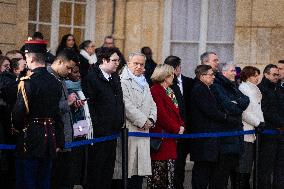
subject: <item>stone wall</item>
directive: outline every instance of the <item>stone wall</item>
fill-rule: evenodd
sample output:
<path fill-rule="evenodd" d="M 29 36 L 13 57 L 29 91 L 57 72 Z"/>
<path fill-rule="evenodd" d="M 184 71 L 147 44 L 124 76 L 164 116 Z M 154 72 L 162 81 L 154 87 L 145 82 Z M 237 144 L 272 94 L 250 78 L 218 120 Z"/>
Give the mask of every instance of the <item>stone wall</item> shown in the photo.
<path fill-rule="evenodd" d="M 5 53 L 9 50 L 15 49 L 19 49 L 22 45 L 23 44 L 23 40 L 27 38 L 28 28 L 28 0 L 3 0 L 1 1 L 0 2 L 0 49 L 1 49 L 3 53 Z"/>
<path fill-rule="evenodd" d="M 136 51 L 145 46 L 152 48 L 154 60 L 158 62 L 162 62 L 163 19 L 164 1 L 160 0 L 96 0 L 96 33 L 95 39 L 96 46 L 100 46 L 103 42 L 104 35 L 113 35 L 115 38 L 115 43 L 126 56 L 131 51 Z M 235 57 L 235 62 L 242 66 L 247 65 L 256 65 L 262 67 L 267 64 L 271 63 L 275 63 L 280 59 L 284 59 L 284 17 L 283 19 L 284 4 L 284 0 L 236 0 L 236 20 L 234 49 Z M 28 12 L 29 0 L 0 0 L 0 48 L 4 53 L 8 50 L 20 48 L 28 33 Z"/>
<path fill-rule="evenodd" d="M 163 26 L 163 0 L 116 0 L 114 5 L 112 0 L 96 0 L 96 45 L 99 46 L 103 43 L 104 36 L 113 34 L 115 41 L 116 46 L 120 48 L 126 57 L 128 53 L 132 51 L 136 51 L 140 50 L 144 46 L 149 46 L 153 51 L 153 59 L 159 62 L 161 59 L 162 48 Z M 114 12 L 114 21 L 113 18 L 113 10 Z"/>
<path fill-rule="evenodd" d="M 235 39 L 235 46 L 234 50 L 235 54 L 235 62 L 242 65 L 255 65 L 261 68 L 265 65 L 271 63 L 277 63 L 279 59 L 284 59 L 284 19 L 283 15 L 284 7 L 284 0 L 237 0 L 236 9 L 236 16 Z"/>

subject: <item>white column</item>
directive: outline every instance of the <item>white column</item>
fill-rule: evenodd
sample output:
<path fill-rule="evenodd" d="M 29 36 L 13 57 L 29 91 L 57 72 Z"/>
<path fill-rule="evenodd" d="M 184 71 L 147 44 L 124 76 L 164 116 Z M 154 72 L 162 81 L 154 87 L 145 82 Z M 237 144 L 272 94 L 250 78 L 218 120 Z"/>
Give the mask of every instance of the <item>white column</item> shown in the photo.
<path fill-rule="evenodd" d="M 206 51 L 207 34 L 208 26 L 208 16 L 209 0 L 201 0 L 201 5 L 200 22 L 200 28 L 199 45 L 199 56 Z"/>
<path fill-rule="evenodd" d="M 90 40 L 94 42 L 95 42 L 95 32 L 96 26 L 95 28 L 96 22 L 96 0 L 87 0 L 86 10 L 85 19 L 86 28 L 85 31 L 85 40 Z"/>
<path fill-rule="evenodd" d="M 51 30 L 50 47 L 51 53 L 55 54 L 57 46 L 58 46 L 59 28 L 60 9 L 60 0 L 53 0 L 52 3 L 52 7 L 51 26 Z"/>
<path fill-rule="evenodd" d="M 171 36 L 172 18 L 172 0 L 165 0 L 164 3 L 164 15 L 163 32 L 164 30 L 163 38 L 162 55 L 162 59 L 163 61 L 166 57 L 170 55 Z"/>

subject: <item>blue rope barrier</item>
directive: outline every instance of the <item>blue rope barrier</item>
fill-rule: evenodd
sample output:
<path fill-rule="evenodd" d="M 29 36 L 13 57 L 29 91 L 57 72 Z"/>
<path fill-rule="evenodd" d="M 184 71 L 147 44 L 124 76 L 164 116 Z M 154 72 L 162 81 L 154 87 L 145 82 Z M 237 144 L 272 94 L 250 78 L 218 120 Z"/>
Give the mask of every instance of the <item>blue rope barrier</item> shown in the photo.
<path fill-rule="evenodd" d="M 207 138 L 218 137 L 237 136 L 250 134 L 254 134 L 255 132 L 254 130 L 250 130 L 248 131 L 241 131 L 225 132 L 207 133 L 202 133 L 184 134 L 177 134 L 159 133 L 151 133 L 133 132 L 129 132 L 129 136 L 138 137 L 144 137 L 163 138 Z"/>
<path fill-rule="evenodd" d="M 16 147 L 16 145 L 10 145 L 4 144 L 0 144 L 0 150 L 14 150 Z"/>
<path fill-rule="evenodd" d="M 83 140 L 69 143 L 65 144 L 65 148 L 72 148 L 81 146 L 86 145 L 94 144 L 95 143 L 108 141 L 116 139 L 121 135 L 119 134 L 114 134 L 116 135 L 111 135 L 109 136 L 96 138 L 87 140 Z"/>
<path fill-rule="evenodd" d="M 158 133 L 153 133 L 133 132 L 129 132 L 129 136 L 132 137 L 143 137 L 164 138 L 177 138 L 175 139 L 182 138 L 209 138 L 236 136 L 238 136 L 250 134 L 254 134 L 256 130 L 249 130 L 247 131 L 243 131 L 223 132 L 203 133 L 182 134 L 178 134 Z M 119 134 L 115 134 L 108 136 L 102 137 L 86 140 L 77 141 L 65 144 L 65 148 L 73 148 L 96 143 L 101 142 L 113 140 L 117 139 L 121 135 Z M 15 149 L 15 145 L 0 144 L 0 150 L 13 150 Z M 277 130 L 265 130 L 261 133 L 268 135 L 283 134 L 283 133 Z"/>

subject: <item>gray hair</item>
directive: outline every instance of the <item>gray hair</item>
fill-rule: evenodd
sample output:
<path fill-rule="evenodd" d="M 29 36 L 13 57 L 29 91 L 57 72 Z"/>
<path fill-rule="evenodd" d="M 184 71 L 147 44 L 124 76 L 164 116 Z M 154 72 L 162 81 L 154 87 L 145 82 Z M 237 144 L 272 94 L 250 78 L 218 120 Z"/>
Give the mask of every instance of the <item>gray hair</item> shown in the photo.
<path fill-rule="evenodd" d="M 229 61 L 225 63 L 220 63 L 219 66 L 219 70 L 220 72 L 227 71 L 230 69 L 228 68 L 235 67 L 235 65 L 233 61 Z"/>
<path fill-rule="evenodd" d="M 213 51 L 209 52 L 205 52 L 200 56 L 201 64 L 205 64 L 205 61 L 206 63 L 209 59 L 209 55 L 211 54 L 218 55 L 214 52 Z"/>
<path fill-rule="evenodd" d="M 146 61 L 146 57 L 143 53 L 139 52 L 131 52 L 130 54 L 129 52 L 128 59 L 129 60 L 130 60 L 135 56 L 140 56 L 144 57 L 145 62 Z"/>

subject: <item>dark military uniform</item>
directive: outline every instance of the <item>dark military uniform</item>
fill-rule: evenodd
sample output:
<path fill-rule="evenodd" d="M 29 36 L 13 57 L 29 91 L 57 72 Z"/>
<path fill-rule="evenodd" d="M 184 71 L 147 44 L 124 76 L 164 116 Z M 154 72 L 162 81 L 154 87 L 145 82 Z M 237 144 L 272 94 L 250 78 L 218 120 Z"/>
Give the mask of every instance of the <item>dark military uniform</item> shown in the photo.
<path fill-rule="evenodd" d="M 50 179 L 52 160 L 56 155 L 56 148 L 63 148 L 64 142 L 63 127 L 60 114 L 59 103 L 61 96 L 61 84 L 54 76 L 49 73 L 45 67 L 39 67 L 32 70 L 33 74 L 29 77 L 21 78 L 18 88 L 18 94 L 16 103 L 12 114 L 14 127 L 19 133 L 17 138 L 16 153 L 17 158 L 16 163 L 16 188 L 25 188 L 30 189 L 43 188 L 50 189 Z"/>
<path fill-rule="evenodd" d="M 56 147 L 63 147 L 62 138 L 63 127 L 61 123 L 61 119 L 59 111 L 59 101 L 61 97 L 61 85 L 57 79 L 47 71 L 45 67 L 33 69 L 33 73 L 30 77 L 23 80 L 28 102 L 29 111 L 27 114 L 26 106 L 22 91 L 19 90 L 16 104 L 13 113 L 13 121 L 15 129 L 20 132 L 18 139 L 17 148 L 16 152 L 18 157 L 23 157 L 40 158 L 49 157 L 54 158 L 56 154 Z"/>

